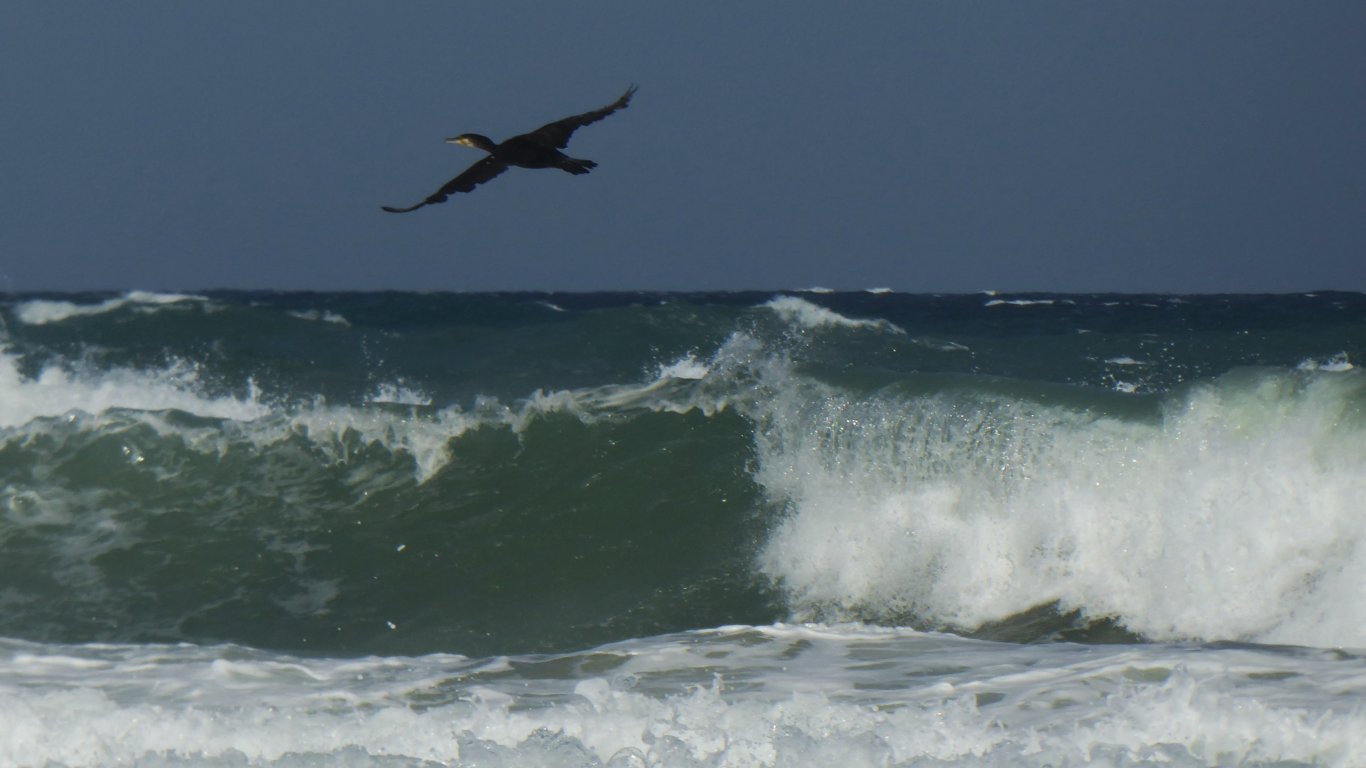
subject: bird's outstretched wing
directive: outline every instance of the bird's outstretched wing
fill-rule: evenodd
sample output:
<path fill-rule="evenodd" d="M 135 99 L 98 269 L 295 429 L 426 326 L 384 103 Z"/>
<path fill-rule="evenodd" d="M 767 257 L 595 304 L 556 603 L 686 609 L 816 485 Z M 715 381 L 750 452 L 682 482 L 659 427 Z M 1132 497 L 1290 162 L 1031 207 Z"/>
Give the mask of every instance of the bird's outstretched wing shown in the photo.
<path fill-rule="evenodd" d="M 382 210 L 393 213 L 406 213 L 427 205 L 444 202 L 450 194 L 471 192 L 476 186 L 495 178 L 509 167 L 492 156 L 488 156 L 475 163 L 458 176 L 450 180 L 437 191 L 421 202 L 406 208 L 382 206 Z"/>
<path fill-rule="evenodd" d="M 540 143 L 562 149 L 566 148 L 570 138 L 577 128 L 599 121 L 620 109 L 625 108 L 638 88 L 633 84 L 619 99 L 605 107 L 578 115 L 565 118 L 545 125 L 527 135 L 534 138 Z"/>

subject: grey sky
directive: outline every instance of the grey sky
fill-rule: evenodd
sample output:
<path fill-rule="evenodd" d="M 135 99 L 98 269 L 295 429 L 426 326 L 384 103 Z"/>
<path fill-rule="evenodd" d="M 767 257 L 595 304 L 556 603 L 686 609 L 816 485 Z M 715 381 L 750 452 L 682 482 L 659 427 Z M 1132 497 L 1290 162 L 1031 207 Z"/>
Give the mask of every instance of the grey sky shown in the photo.
<path fill-rule="evenodd" d="M 741 289 L 889 287 L 910 292 L 1000 290 L 1221 292 L 1366 288 L 1366 2 L 1173 1 L 785 3 L 136 2 L 17 0 L 0 17 L 0 289 Z M 514 169 L 475 192 L 402 216 L 378 210 L 419 201 L 481 155 L 441 140 L 467 130 L 500 139 L 614 100 L 632 81 L 641 87 L 630 108 L 576 133 L 569 153 L 600 163 L 591 176 Z"/>

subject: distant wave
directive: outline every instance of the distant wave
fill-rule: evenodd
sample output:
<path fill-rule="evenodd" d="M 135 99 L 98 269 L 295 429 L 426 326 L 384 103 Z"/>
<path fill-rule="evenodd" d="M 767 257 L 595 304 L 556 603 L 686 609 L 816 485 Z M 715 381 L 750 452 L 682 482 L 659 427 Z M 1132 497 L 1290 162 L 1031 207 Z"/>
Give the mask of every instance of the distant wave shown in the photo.
<path fill-rule="evenodd" d="M 288 314 L 299 319 L 313 321 L 327 322 L 342 325 L 350 325 L 346 318 L 334 312 L 328 311 L 308 310 L 288 312 Z"/>
<path fill-rule="evenodd" d="M 32 325 L 41 325 L 65 321 L 72 318 L 99 315 L 130 306 L 151 311 L 171 305 L 187 302 L 206 302 L 206 297 L 184 294 L 168 294 L 139 291 L 133 291 L 119 297 L 106 300 L 97 304 L 85 305 L 66 301 L 34 300 L 23 302 L 14 308 L 15 315 L 21 322 Z"/>
<path fill-rule="evenodd" d="M 988 307 L 1003 306 L 1003 305 L 1023 307 L 1032 306 L 1051 306 L 1058 303 L 1073 303 L 1067 300 L 1047 299 L 1004 299 L 994 298 L 984 303 L 983 306 Z"/>
<path fill-rule="evenodd" d="M 904 335 L 904 330 L 885 320 L 870 320 L 850 318 L 801 298 L 792 296 L 779 296 L 765 303 L 763 307 L 771 310 L 784 320 L 809 329 L 828 327 L 862 328 L 887 331 Z"/>

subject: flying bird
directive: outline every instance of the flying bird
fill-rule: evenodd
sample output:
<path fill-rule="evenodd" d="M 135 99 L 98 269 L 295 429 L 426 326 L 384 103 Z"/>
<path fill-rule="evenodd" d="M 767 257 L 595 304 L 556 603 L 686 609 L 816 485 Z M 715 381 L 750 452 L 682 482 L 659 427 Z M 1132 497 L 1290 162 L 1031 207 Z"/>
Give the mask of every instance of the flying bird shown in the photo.
<path fill-rule="evenodd" d="M 382 206 L 382 210 L 393 213 L 410 212 L 426 205 L 444 202 L 450 194 L 470 192 L 478 185 L 497 177 L 511 166 L 530 168 L 558 168 L 574 175 L 585 174 L 597 165 L 594 161 L 569 157 L 560 151 L 566 147 L 575 130 L 598 121 L 627 106 L 637 88 L 632 84 L 621 97 L 606 107 L 551 122 L 529 133 L 514 136 L 498 144 L 481 134 L 467 133 L 444 140 L 449 143 L 472 147 L 486 151 L 487 155 L 422 201 L 409 207 Z"/>

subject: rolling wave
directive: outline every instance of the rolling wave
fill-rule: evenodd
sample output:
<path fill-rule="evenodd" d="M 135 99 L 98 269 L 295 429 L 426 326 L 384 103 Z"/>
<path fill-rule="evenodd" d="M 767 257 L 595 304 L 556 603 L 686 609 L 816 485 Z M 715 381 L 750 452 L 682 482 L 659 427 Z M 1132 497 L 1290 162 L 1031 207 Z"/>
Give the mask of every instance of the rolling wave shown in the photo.
<path fill-rule="evenodd" d="M 256 343 L 263 326 L 284 337 L 244 351 L 194 342 L 135 358 L 114 353 L 119 332 L 148 347 L 179 326 L 145 309 L 201 299 L 127 295 L 90 304 L 19 302 L 0 363 L 0 634 L 49 641 L 230 642 L 318 652 L 546 651 L 716 624 L 812 620 L 910 626 L 1025 639 L 1098 638 L 1115 626 L 1129 639 L 1269 642 L 1366 648 L 1359 586 L 1365 582 L 1366 377 L 1347 352 L 1291 351 L 1282 365 L 1242 365 L 1140 394 L 1074 381 L 1084 372 L 1115 366 L 1127 375 L 1171 375 L 1175 341 L 1138 356 L 1131 335 L 1071 332 L 1042 340 L 1067 353 L 1052 381 L 975 370 L 1013 339 L 959 335 L 869 313 L 895 296 L 861 294 L 847 313 L 791 295 L 703 308 L 615 299 L 608 309 L 522 298 L 486 328 L 438 304 L 429 320 L 371 298 L 273 307 L 227 301 L 195 321 Z M 297 351 L 348 345 L 356 350 L 321 369 L 292 363 Z M 448 375 L 503 384 L 456 401 Z M 618 354 L 576 352 L 567 340 L 612 336 Z M 70 346 L 87 325 L 101 331 L 101 345 Z M 555 341 L 521 350 L 538 333 Z"/>

